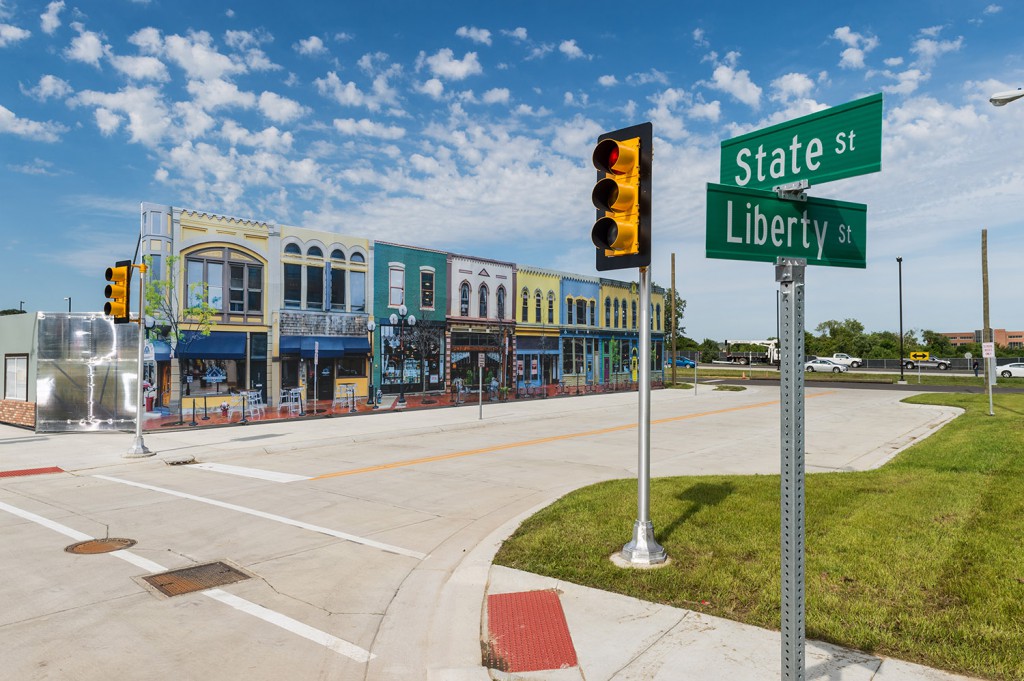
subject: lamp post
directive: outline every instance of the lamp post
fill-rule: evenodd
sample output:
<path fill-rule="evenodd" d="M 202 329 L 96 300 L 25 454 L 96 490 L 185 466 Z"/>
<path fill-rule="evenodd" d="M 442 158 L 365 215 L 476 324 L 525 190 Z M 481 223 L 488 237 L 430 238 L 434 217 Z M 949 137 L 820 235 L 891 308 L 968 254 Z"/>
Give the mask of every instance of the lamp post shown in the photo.
<path fill-rule="evenodd" d="M 64 297 L 64 298 L 68 303 L 68 313 L 70 314 L 72 311 L 72 297 L 68 296 L 70 297 Z"/>
<path fill-rule="evenodd" d="M 403 304 L 399 306 L 397 314 L 391 313 L 389 320 L 392 326 L 398 326 L 399 334 L 398 342 L 400 351 L 401 363 L 399 367 L 400 393 L 397 403 L 400 407 L 405 406 L 406 402 L 404 391 L 405 383 L 404 369 L 405 355 L 403 340 L 403 330 L 406 325 L 410 326 L 414 326 L 416 322 L 415 316 L 408 314 L 408 308 Z"/>
<path fill-rule="evenodd" d="M 904 372 L 904 342 L 903 319 L 902 283 L 902 257 L 897 257 L 896 260 L 898 264 L 899 290 L 899 305 L 900 335 L 899 343 L 900 351 L 900 357 L 899 361 L 900 367 L 900 383 L 905 383 Z"/>
<path fill-rule="evenodd" d="M 367 330 L 369 334 L 370 346 L 370 365 L 369 374 L 368 397 L 367 404 L 376 407 L 374 399 L 375 393 L 373 380 L 374 362 L 374 355 L 373 350 L 374 342 L 374 332 L 377 324 L 372 320 L 367 321 Z"/>

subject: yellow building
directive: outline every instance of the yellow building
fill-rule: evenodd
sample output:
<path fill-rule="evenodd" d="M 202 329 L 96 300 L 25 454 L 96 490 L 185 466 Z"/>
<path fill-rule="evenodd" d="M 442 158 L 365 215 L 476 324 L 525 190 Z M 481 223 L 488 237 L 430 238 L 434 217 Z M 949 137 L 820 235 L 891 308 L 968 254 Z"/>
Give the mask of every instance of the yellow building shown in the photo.
<path fill-rule="evenodd" d="M 548 385 L 559 382 L 559 360 L 561 307 L 559 297 L 562 274 L 550 270 L 520 265 L 517 269 L 515 304 L 516 334 L 516 375 L 518 387 Z"/>

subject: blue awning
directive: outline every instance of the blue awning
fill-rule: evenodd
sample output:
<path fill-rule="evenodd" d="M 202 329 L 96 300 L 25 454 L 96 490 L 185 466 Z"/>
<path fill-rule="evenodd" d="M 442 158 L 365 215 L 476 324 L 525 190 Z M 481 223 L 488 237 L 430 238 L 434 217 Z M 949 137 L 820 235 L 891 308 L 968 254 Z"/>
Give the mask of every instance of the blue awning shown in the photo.
<path fill-rule="evenodd" d="M 207 337 L 196 331 L 186 331 L 183 338 L 177 345 L 177 357 L 184 359 L 244 359 L 246 355 L 246 334 L 238 332 L 227 332 L 213 331 Z"/>
<path fill-rule="evenodd" d="M 342 358 L 346 356 L 365 355 L 369 352 L 369 343 L 367 339 L 361 337 L 307 336 L 282 335 L 280 339 L 279 350 L 281 354 L 297 354 L 304 358 L 313 358 L 315 353 L 315 343 L 319 343 L 319 357 L 326 359 Z"/>
<path fill-rule="evenodd" d="M 148 340 L 145 352 L 145 360 L 158 362 L 170 360 L 171 348 L 169 342 L 158 340 Z"/>

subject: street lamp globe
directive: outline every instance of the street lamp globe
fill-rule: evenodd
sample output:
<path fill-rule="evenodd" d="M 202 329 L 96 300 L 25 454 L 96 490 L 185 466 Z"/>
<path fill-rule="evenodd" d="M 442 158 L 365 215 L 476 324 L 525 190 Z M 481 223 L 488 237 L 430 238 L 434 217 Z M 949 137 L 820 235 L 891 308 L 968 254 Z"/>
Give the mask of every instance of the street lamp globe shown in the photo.
<path fill-rule="evenodd" d="M 407 325 L 411 326 L 415 326 L 417 320 L 416 320 L 415 316 L 411 315 L 409 315 L 406 320 Z"/>
<path fill-rule="evenodd" d="M 1024 89 L 1019 88 L 1016 90 L 1011 90 L 993 94 L 989 99 L 990 103 L 996 106 L 1004 106 L 1009 103 L 1021 98 L 1024 97 Z"/>
<path fill-rule="evenodd" d="M 399 320 L 398 316 L 394 313 L 392 313 L 389 318 L 390 323 L 393 325 L 397 325 Z"/>

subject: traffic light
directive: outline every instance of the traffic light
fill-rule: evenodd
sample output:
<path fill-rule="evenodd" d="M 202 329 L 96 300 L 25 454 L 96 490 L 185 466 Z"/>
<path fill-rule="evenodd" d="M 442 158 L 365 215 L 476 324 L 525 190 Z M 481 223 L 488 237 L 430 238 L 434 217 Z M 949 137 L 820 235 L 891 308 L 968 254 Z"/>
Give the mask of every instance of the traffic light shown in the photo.
<path fill-rule="evenodd" d="M 105 286 L 104 296 L 109 299 L 104 306 L 104 313 L 114 318 L 115 324 L 129 323 L 130 319 L 130 285 L 132 269 L 132 263 L 129 259 L 116 262 L 115 266 L 106 268 L 105 278 L 109 283 Z"/>
<path fill-rule="evenodd" d="M 591 237 L 596 249 L 596 268 L 600 271 L 649 266 L 651 259 L 651 190 L 652 124 L 649 122 L 600 135 L 593 153 L 593 163 L 597 171 L 597 181 L 592 192 L 592 201 L 597 211 L 597 218 L 592 229 Z"/>

